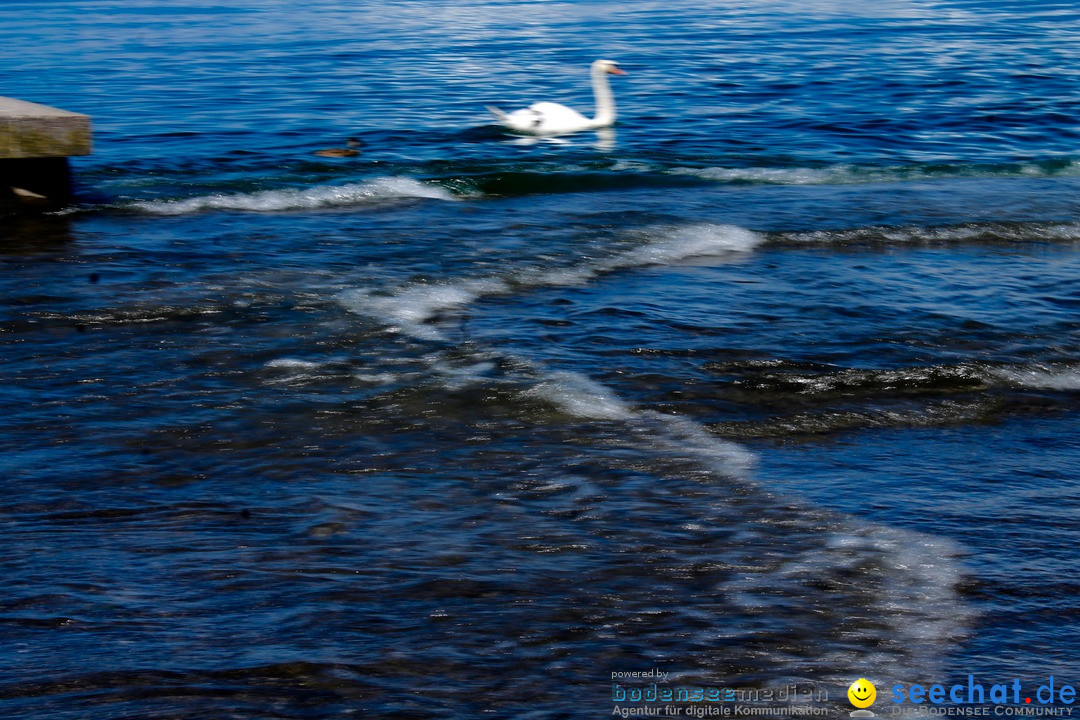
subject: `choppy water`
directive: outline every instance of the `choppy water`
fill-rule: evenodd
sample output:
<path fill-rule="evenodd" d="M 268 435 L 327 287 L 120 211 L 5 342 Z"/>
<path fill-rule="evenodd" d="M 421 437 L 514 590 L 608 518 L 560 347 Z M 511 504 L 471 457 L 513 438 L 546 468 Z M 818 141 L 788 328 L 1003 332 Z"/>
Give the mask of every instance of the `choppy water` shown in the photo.
<path fill-rule="evenodd" d="M 845 686 L 862 675 L 879 685 L 979 678 L 1076 681 L 1077 601 L 1080 248 L 1080 13 L 1069 2 L 509 2 L 75 1 L 0 5 L 0 92 L 94 115 L 95 155 L 77 160 L 78 201 L 48 216 L 0 217 L 0 343 L 4 355 L 2 497 L 0 708 L 6 717 L 93 718 L 579 717 L 611 711 L 611 673 L 660 667 L 685 684 L 772 688 L 791 682 L 827 689 L 841 712 Z M 585 66 L 598 56 L 619 59 L 629 76 L 614 79 L 621 120 L 613 131 L 535 142 L 490 127 L 484 104 L 512 109 L 542 98 L 590 108 Z M 312 151 L 361 138 L 360 158 L 324 159 Z"/>

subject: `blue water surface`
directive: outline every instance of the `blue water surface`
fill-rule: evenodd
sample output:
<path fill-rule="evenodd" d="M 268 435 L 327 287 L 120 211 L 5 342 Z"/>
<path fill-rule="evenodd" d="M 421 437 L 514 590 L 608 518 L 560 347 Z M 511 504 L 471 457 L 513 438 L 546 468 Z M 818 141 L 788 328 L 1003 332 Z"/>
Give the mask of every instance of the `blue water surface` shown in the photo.
<path fill-rule="evenodd" d="M 954 0 L 688 2 L 439 0 L 266 2 L 48 0 L 0 4 L 0 93 L 92 115 L 94 153 L 73 159 L 75 198 L 58 206 L 17 206 L 7 187 L 0 217 L 0 346 L 4 356 L 0 632 L 0 708 L 8 718 L 565 718 L 612 713 L 612 673 L 663 669 L 676 686 L 822 689 L 828 714 L 850 712 L 845 688 L 860 676 L 878 685 L 878 713 L 890 712 L 893 684 L 1021 681 L 1026 694 L 1049 680 L 1076 686 L 1078 509 L 1077 393 L 1080 389 L 1080 154 L 1080 12 L 1073 3 Z M 615 127 L 549 139 L 509 135 L 486 110 L 554 100 L 591 115 L 588 65 L 597 58 L 617 59 L 628 75 L 611 78 L 620 116 Z M 315 155 L 354 137 L 362 144 L 354 158 Z"/>

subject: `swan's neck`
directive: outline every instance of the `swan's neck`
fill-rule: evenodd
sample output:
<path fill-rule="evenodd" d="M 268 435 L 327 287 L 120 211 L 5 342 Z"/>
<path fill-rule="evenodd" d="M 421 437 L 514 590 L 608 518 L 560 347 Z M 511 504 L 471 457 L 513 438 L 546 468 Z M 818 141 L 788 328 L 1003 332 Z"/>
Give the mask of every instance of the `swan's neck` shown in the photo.
<path fill-rule="evenodd" d="M 616 109 L 613 95 L 606 70 L 600 68 L 592 70 L 592 83 L 595 100 L 595 112 L 593 124 L 599 127 L 605 127 L 613 124 L 616 118 Z"/>

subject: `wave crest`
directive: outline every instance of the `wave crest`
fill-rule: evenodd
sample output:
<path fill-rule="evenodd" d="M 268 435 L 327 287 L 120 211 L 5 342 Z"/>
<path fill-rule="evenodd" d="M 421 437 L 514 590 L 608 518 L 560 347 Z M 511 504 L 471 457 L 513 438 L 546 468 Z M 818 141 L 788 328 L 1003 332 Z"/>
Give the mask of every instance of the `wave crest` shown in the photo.
<path fill-rule="evenodd" d="M 136 202 L 134 207 L 145 212 L 162 215 L 180 215 L 212 210 L 229 210 L 249 212 L 276 212 L 370 204 L 403 199 L 420 198 L 443 200 L 454 200 L 454 196 L 444 188 L 405 177 L 386 177 L 345 185 L 282 189 L 230 195 L 214 194 L 176 200 Z"/>
<path fill-rule="evenodd" d="M 439 332 L 425 323 L 438 315 L 467 305 L 483 296 L 503 294 L 517 288 L 523 288 L 578 285 L 603 274 L 630 268 L 669 264 L 692 258 L 748 252 L 765 240 L 761 235 L 738 226 L 718 224 L 702 223 L 675 228 L 651 231 L 649 240 L 634 248 L 608 257 L 559 268 L 521 267 L 502 276 L 483 277 L 433 284 L 412 284 L 387 292 L 360 289 L 344 292 L 338 298 L 352 311 L 378 319 L 395 328 L 415 337 L 430 339 L 441 338 Z"/>

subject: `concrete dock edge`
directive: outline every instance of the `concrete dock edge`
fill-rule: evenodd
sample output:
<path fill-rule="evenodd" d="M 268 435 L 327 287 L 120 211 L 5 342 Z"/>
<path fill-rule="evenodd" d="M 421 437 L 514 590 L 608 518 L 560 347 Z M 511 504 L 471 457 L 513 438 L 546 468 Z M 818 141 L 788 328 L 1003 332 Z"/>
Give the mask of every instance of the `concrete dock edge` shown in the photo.
<path fill-rule="evenodd" d="M 71 175 L 68 157 L 89 154 L 92 148 L 90 116 L 8 97 L 0 97 L 0 204 L 14 208 L 63 202 L 71 196 Z"/>

